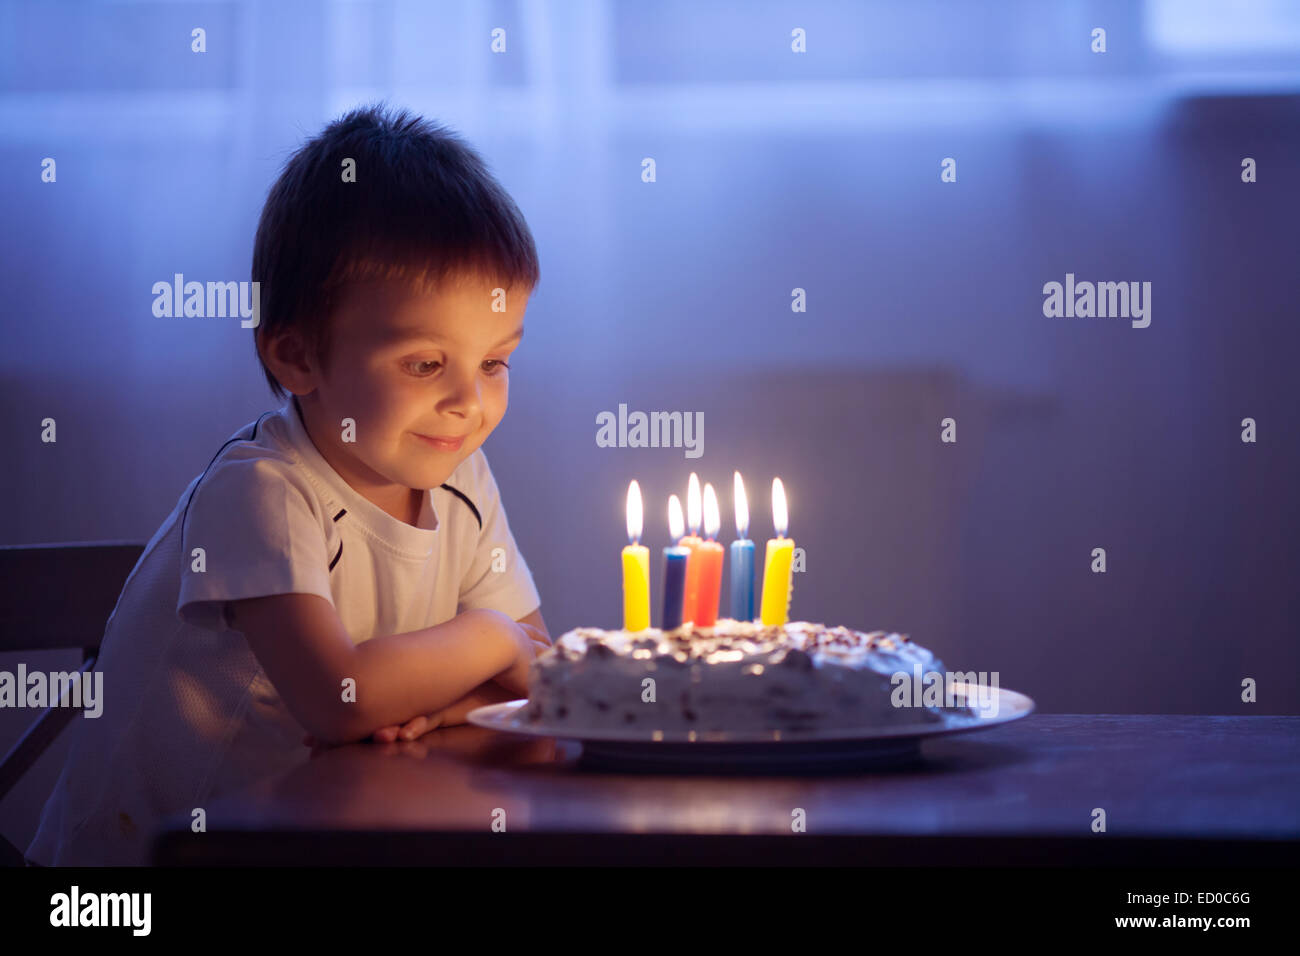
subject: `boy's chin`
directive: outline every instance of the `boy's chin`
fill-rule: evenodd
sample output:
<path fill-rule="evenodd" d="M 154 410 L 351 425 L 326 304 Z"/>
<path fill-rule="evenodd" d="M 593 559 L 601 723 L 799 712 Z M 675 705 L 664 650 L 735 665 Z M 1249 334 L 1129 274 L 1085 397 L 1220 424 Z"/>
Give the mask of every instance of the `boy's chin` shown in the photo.
<path fill-rule="evenodd" d="M 460 457 L 458 456 L 446 464 L 439 467 L 428 466 L 411 469 L 399 476 L 395 476 L 396 482 L 411 488 L 419 490 L 426 490 L 440 486 L 447 481 L 460 463 Z"/>

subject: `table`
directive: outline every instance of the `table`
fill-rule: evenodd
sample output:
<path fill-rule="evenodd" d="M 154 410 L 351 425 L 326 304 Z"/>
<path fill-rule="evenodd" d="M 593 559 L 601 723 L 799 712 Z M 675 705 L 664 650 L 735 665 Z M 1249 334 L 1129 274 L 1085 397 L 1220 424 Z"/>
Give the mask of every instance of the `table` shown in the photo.
<path fill-rule="evenodd" d="M 385 865 L 636 864 L 1057 865 L 1262 866 L 1295 865 L 1300 847 L 1300 717 L 1149 715 L 1034 715 L 1011 724 L 927 741 L 918 764 L 887 771 L 813 776 L 652 775 L 592 773 L 579 766 L 580 743 L 549 738 L 527 738 L 466 725 L 433 731 L 417 740 L 386 745 L 362 743 L 326 750 L 291 771 L 207 804 L 207 833 L 191 834 L 188 813 L 171 818 L 155 844 L 154 862 L 165 865 Z M 1106 833 L 1093 833 L 1093 810 L 1106 811 Z M 791 832 L 797 810 L 803 810 L 806 831 Z"/>

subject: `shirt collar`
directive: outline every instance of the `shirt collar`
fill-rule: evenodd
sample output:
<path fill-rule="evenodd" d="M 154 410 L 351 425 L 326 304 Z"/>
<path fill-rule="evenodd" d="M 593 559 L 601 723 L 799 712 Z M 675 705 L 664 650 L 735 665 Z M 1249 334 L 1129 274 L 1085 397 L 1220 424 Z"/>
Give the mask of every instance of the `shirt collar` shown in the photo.
<path fill-rule="evenodd" d="M 425 490 L 422 497 L 418 526 L 412 526 L 394 517 L 353 489 L 322 456 L 307 431 L 296 396 L 291 396 L 277 414 L 284 427 L 288 440 L 308 470 L 316 476 L 323 496 L 339 509 L 346 509 L 347 515 L 363 523 L 379 537 L 398 549 L 415 553 L 427 553 L 432 549 L 440 524 L 431 489 Z"/>

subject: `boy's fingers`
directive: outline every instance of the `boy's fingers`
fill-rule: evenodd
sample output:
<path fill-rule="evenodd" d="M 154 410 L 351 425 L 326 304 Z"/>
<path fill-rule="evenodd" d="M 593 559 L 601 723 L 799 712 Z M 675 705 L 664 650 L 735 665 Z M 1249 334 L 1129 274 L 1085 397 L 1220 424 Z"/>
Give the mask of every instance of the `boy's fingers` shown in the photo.
<path fill-rule="evenodd" d="M 395 725 L 379 729 L 371 735 L 373 740 L 382 743 L 392 743 L 399 739 L 411 740 L 436 727 L 439 715 L 421 715 L 401 725 Z"/>
<path fill-rule="evenodd" d="M 403 728 L 401 734 L 402 738 L 408 740 L 412 739 L 425 730 L 429 720 L 423 716 L 419 716 L 407 723 Z"/>
<path fill-rule="evenodd" d="M 535 641 L 541 641 L 550 647 L 551 643 L 545 632 L 534 626 L 520 622 L 516 622 L 524 629 L 531 639 Z"/>

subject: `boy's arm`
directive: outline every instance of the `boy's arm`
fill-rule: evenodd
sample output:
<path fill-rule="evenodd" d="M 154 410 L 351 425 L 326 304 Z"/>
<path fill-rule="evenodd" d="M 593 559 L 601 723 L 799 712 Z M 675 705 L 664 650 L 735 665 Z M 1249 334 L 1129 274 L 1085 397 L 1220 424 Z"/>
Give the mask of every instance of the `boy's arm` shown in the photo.
<path fill-rule="evenodd" d="M 469 713 L 478 707 L 507 702 L 516 699 L 517 695 L 507 690 L 494 680 L 490 680 L 475 688 L 464 697 L 442 710 L 427 717 L 419 716 L 400 726 L 395 725 L 383 728 L 374 732 L 375 740 L 382 742 L 390 742 L 399 738 L 412 739 L 437 728 L 465 724 Z M 552 642 L 539 608 L 517 622 L 536 628 L 546 638 L 548 645 Z"/>
<path fill-rule="evenodd" d="M 519 652 L 510 629 L 517 627 L 505 614 L 485 609 L 469 610 L 440 625 L 401 634 L 374 637 L 358 645 L 350 639 L 333 605 L 319 595 L 291 593 L 228 602 L 227 621 L 242 634 L 293 716 L 319 741 L 334 744 L 364 739 L 376 729 L 407 719 L 412 713 L 433 713 L 464 698 L 470 691 L 513 667 Z M 355 702 L 343 701 L 343 682 L 347 678 L 355 679 Z"/>
<path fill-rule="evenodd" d="M 432 722 L 426 729 L 433 729 L 438 726 L 451 726 L 465 723 L 468 713 L 479 706 L 506 702 L 517 698 L 494 681 L 490 681 L 475 688 L 469 695 L 445 709 L 436 716 L 440 718 L 436 723 Z M 548 644 L 552 642 L 539 608 L 517 622 L 535 628 L 546 636 Z"/>
<path fill-rule="evenodd" d="M 479 707 L 508 702 L 517 699 L 516 695 L 507 690 L 494 680 L 490 680 L 476 688 L 463 698 L 441 711 L 426 718 L 418 717 L 399 728 L 391 728 L 392 734 L 376 731 L 376 740 L 401 739 L 413 739 L 435 729 L 466 724 L 469 713 Z"/>

